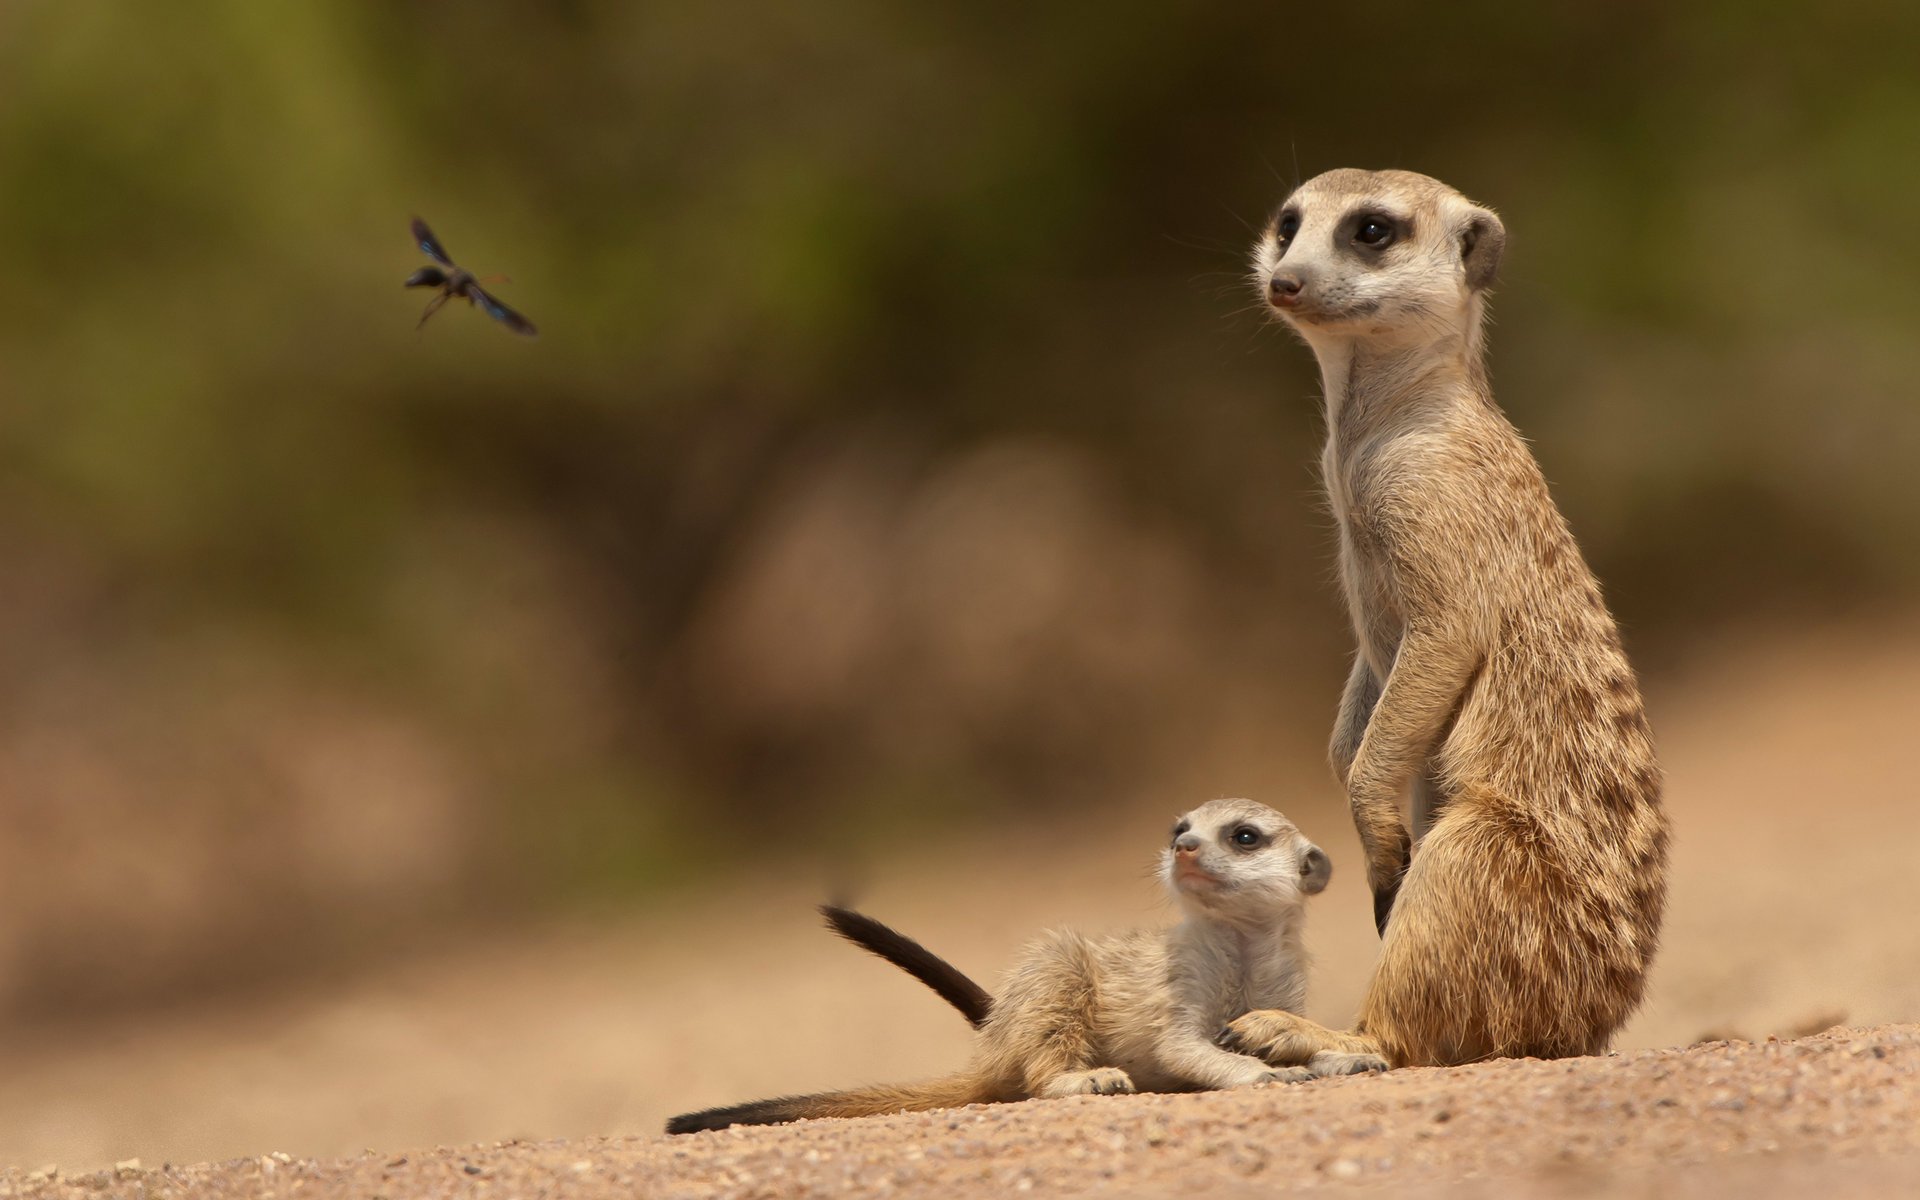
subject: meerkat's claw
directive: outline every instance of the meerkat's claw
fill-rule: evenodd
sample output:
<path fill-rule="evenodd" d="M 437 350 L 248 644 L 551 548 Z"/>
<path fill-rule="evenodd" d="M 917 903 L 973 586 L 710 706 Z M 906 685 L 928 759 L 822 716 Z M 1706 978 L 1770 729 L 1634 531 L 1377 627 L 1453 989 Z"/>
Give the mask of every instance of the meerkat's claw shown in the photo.
<path fill-rule="evenodd" d="M 1097 1068 L 1091 1070 L 1062 1074 L 1049 1081 L 1040 1091 L 1041 1097 L 1054 1098 L 1077 1095 L 1105 1095 L 1134 1093 L 1136 1089 L 1128 1073 L 1116 1068 Z"/>
<path fill-rule="evenodd" d="M 1374 891 L 1374 916 L 1377 934 L 1383 938 L 1386 927 L 1399 891 L 1400 882 L 1398 876 L 1389 884 Z"/>
<path fill-rule="evenodd" d="M 1124 1094 L 1136 1092 L 1136 1088 L 1131 1079 L 1125 1072 L 1118 1069 L 1103 1069 L 1092 1073 L 1093 1090 L 1097 1094 Z"/>
<path fill-rule="evenodd" d="M 1369 880 L 1374 899 L 1374 914 L 1377 932 L 1382 938 L 1410 864 L 1410 849 L 1403 846 L 1396 850 L 1389 850 L 1384 853 L 1385 865 L 1369 865 Z"/>
<path fill-rule="evenodd" d="M 1218 1041 L 1223 1048 L 1282 1067 L 1300 1065 L 1311 1056 L 1312 1048 L 1298 1048 L 1290 1013 L 1255 1011 L 1238 1017 L 1223 1030 Z"/>
<path fill-rule="evenodd" d="M 1369 1053 L 1353 1053 L 1333 1051 L 1322 1051 L 1313 1055 L 1305 1069 L 1310 1077 L 1322 1077 L 1384 1072 L 1390 1069 L 1390 1064 L 1381 1056 Z"/>

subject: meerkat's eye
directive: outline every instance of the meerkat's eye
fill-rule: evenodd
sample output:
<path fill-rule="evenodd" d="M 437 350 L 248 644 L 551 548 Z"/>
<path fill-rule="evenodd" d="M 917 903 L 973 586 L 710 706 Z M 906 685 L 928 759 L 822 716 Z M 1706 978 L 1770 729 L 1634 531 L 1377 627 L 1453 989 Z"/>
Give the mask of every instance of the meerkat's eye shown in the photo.
<path fill-rule="evenodd" d="M 1299 214 L 1295 212 L 1285 212 L 1281 216 L 1276 224 L 1275 232 L 1278 241 L 1283 244 L 1290 242 L 1297 233 L 1301 223 Z"/>
<path fill-rule="evenodd" d="M 1263 839 L 1259 830 L 1249 825 L 1243 825 L 1236 828 L 1230 836 L 1230 840 L 1236 845 L 1245 848 L 1249 848 L 1259 845 Z"/>
<path fill-rule="evenodd" d="M 1355 232 L 1354 239 L 1357 243 L 1378 249 L 1390 245 L 1395 235 L 1392 224 L 1383 219 L 1376 217 L 1366 217 L 1361 220 Z"/>
<path fill-rule="evenodd" d="M 1175 824 L 1171 832 L 1172 839 L 1176 840 L 1181 836 L 1189 831 L 1191 823 L 1183 819 Z"/>

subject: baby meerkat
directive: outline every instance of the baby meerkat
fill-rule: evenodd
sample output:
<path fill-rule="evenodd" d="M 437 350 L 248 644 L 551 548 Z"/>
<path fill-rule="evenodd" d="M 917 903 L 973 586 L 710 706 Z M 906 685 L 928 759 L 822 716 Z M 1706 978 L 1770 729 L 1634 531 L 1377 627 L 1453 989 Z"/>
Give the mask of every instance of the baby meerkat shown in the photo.
<path fill-rule="evenodd" d="M 1556 1057 L 1600 1052 L 1640 1000 L 1663 916 L 1669 834 L 1660 799 L 1662 780 L 1634 674 L 1599 589 L 1523 440 L 1495 404 L 1483 360 L 1483 307 L 1506 241 L 1500 218 L 1434 179 L 1403 171 L 1335 170 L 1304 183 L 1285 201 L 1254 251 L 1254 280 L 1270 306 L 1313 350 L 1321 369 L 1328 430 L 1321 471 L 1338 528 L 1340 575 L 1358 645 L 1330 748 L 1361 837 L 1383 947 L 1353 1033 L 1332 1032 L 1290 1013 L 1251 1013 L 1232 1023 L 1222 1042 L 1277 1064 L 1445 1065 L 1501 1056 Z M 1411 792 L 1411 831 L 1400 808 Z"/>
<path fill-rule="evenodd" d="M 667 1123 L 667 1133 L 681 1133 L 822 1117 L 851 1117 L 1080 1094 L 1204 1090 L 1303 1080 L 1313 1073 L 1296 1067 L 1276 1068 L 1215 1044 L 1221 1023 L 1250 1009 L 1299 1009 L 1305 997 L 1307 961 L 1302 944 L 1305 897 L 1325 889 L 1332 869 L 1327 856 L 1278 812 L 1251 800 L 1225 799 L 1207 803 L 1180 818 L 1161 857 L 1161 875 L 1185 917 L 1170 929 L 1092 937 L 1054 932 L 1035 942 L 1008 974 L 998 996 L 953 1001 L 970 1016 L 983 1015 L 976 1051 L 968 1069 L 933 1081 L 764 1100 L 676 1116 Z"/>

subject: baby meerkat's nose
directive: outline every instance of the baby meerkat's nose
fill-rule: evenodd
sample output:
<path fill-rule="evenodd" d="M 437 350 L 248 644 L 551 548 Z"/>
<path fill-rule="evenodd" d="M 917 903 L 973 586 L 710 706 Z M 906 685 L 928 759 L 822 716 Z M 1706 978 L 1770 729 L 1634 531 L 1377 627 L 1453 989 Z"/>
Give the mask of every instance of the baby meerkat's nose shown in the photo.
<path fill-rule="evenodd" d="M 1299 274 L 1289 271 L 1275 273 L 1271 278 L 1269 284 L 1269 297 L 1274 304 L 1285 307 L 1290 307 L 1297 303 L 1305 281 Z"/>
<path fill-rule="evenodd" d="M 1191 854 L 1197 852 L 1201 844 L 1201 840 L 1197 834 L 1189 832 L 1176 839 L 1174 843 L 1174 851 L 1179 854 Z"/>

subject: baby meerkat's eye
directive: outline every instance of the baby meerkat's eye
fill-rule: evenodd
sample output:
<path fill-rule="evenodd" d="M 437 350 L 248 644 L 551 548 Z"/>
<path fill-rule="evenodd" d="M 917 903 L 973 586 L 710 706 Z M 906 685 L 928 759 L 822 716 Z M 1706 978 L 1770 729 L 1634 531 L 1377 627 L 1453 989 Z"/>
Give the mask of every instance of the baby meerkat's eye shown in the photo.
<path fill-rule="evenodd" d="M 1300 217 L 1298 213 L 1289 212 L 1282 215 L 1276 225 L 1276 237 L 1282 243 L 1290 242 L 1297 233 L 1300 225 Z"/>
<path fill-rule="evenodd" d="M 1394 230 L 1390 224 L 1378 218 L 1365 218 L 1360 223 L 1355 234 L 1355 242 L 1375 248 L 1382 248 L 1391 243 L 1394 237 Z"/>
<path fill-rule="evenodd" d="M 1263 839 L 1259 830 L 1251 826 L 1244 825 L 1235 829 L 1231 835 L 1231 841 L 1236 845 L 1241 847 L 1250 848 L 1260 844 Z"/>

